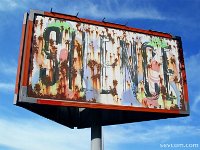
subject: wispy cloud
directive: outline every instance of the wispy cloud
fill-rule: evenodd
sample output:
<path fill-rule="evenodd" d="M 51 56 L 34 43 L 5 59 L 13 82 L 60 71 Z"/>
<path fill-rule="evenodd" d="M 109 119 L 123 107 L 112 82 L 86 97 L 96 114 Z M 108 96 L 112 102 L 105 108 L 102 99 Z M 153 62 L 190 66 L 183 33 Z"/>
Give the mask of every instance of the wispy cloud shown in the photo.
<path fill-rule="evenodd" d="M 198 114 L 199 114 L 200 98 L 200 95 L 196 95 L 193 103 L 192 102 L 191 111 L 192 111 Z"/>
<path fill-rule="evenodd" d="M 200 136 L 200 125 L 199 127 L 193 126 L 189 126 L 177 125 L 179 126 L 172 125 L 152 126 L 146 127 L 148 126 L 136 125 L 128 126 L 124 125 L 126 126 L 113 126 L 108 128 L 105 133 L 106 141 L 111 144 L 128 144 L 133 143 L 131 144 L 137 143 L 141 143 L 139 144 L 146 143 L 167 142 L 168 140 L 172 140 L 175 138 L 180 137 L 184 138 L 182 137 Z"/>
<path fill-rule="evenodd" d="M 108 0 L 102 1 L 92 1 L 82 0 L 84 1 L 79 1 L 77 6 L 74 4 L 78 2 L 74 2 L 68 2 L 60 9 L 63 11 L 67 13 L 71 13 L 75 15 L 78 11 L 80 15 L 86 17 L 99 18 L 103 19 L 103 17 L 105 17 L 109 19 L 152 19 L 161 20 L 165 19 L 165 17 L 161 15 L 159 11 L 154 7 L 149 5 L 139 5 L 133 1 L 125 1 L 122 3 L 121 1 L 117 0 L 112 1 Z"/>
<path fill-rule="evenodd" d="M 13 60 L 9 61 L 7 60 L 6 62 L 4 58 L 4 60 L 2 59 L 1 58 L 0 65 L 0 73 L 6 75 L 16 75 L 17 65 L 17 64 L 14 60 L 12 61 Z"/>
<path fill-rule="evenodd" d="M 194 113 L 199 113 L 199 111 L 198 109 L 200 105 L 200 96 L 199 92 L 200 88 L 200 77 L 199 79 L 200 67 L 199 63 L 200 57 L 200 53 L 195 54 L 197 55 L 193 55 L 187 58 L 186 59 L 186 63 L 187 79 L 188 83 L 189 93 L 192 99 L 190 102 L 191 106 L 191 111 L 196 112 Z"/>
<path fill-rule="evenodd" d="M 62 150 L 68 149 L 73 150 L 82 149 L 80 150 L 85 150 L 89 149 L 90 145 L 90 130 L 88 129 L 79 130 L 75 129 L 73 130 L 57 124 L 48 121 L 44 121 L 39 119 L 15 119 L 11 118 L 10 120 L 0 119 L 0 134 L 1 132 L 0 141 L 0 145 L 10 147 L 15 150 L 15 149 L 26 150 L 42 150 L 44 149 L 53 150 L 57 149 Z M 178 125 L 180 126 L 170 125 L 157 126 L 151 127 L 144 126 L 140 125 L 111 126 L 104 128 L 104 134 L 106 146 L 111 147 L 116 147 L 121 144 L 129 144 L 140 143 L 138 144 L 161 142 L 159 143 L 165 142 L 174 138 L 181 137 L 189 137 L 193 136 L 200 137 L 200 127 Z"/>
<path fill-rule="evenodd" d="M 0 81 L 0 92 L 7 92 L 14 91 L 14 89 L 15 85 L 12 83 L 1 83 Z"/>
<path fill-rule="evenodd" d="M 84 17 L 101 18 L 105 17 L 109 19 L 152 19 L 161 20 L 165 19 L 165 17 L 161 15 L 161 14 L 156 8 L 152 6 L 151 6 L 149 2 L 148 5 L 144 5 L 147 3 L 139 3 L 139 5 L 137 0 L 131 1 L 123 1 L 123 4 L 121 1 L 117 0 L 109 1 L 111 0 L 97 1 L 90 1 L 86 0 L 74 1 L 60 1 L 59 3 L 56 1 L 48 1 L 48 7 L 47 5 L 47 1 L 41 1 L 39 2 L 31 0 L 27 1 L 23 0 L 19 2 L 20 1 L 14 0 L 2 0 L 1 3 L 0 7 L 0 11 L 13 11 L 17 9 L 19 10 L 22 9 L 26 10 L 31 8 L 44 10 L 48 10 L 52 7 L 55 11 L 72 14 L 74 14 L 74 16 L 77 12 L 81 13 L 79 14 Z"/>
<path fill-rule="evenodd" d="M 11 11 L 16 9 L 21 8 L 24 6 L 22 5 L 21 5 L 19 1 L 15 0 L 1 0 L 0 11 Z"/>
<path fill-rule="evenodd" d="M 45 150 L 43 149 L 52 150 L 57 150 L 55 149 L 64 150 L 68 149 L 72 150 L 76 150 L 78 149 L 85 150 L 89 149 L 89 142 L 90 138 L 89 137 L 89 130 L 76 130 L 66 129 L 66 127 L 52 123 L 49 124 L 45 122 L 37 120 L 38 121 L 29 119 L 28 120 L 18 119 L 6 120 L 0 119 L 0 134 L 1 132 L 0 141 L 0 145 L 6 146 L 11 148 L 14 150 Z"/>
<path fill-rule="evenodd" d="M 187 75 L 188 81 L 188 83 L 192 85 L 199 85 L 199 88 L 200 88 L 199 82 L 200 83 L 199 73 L 200 71 L 199 59 L 200 61 L 200 52 L 196 54 L 186 58 L 186 62 L 185 60 L 186 65 L 186 69 L 188 76 Z M 194 81 L 195 79 L 195 83 Z"/>
<path fill-rule="evenodd" d="M 14 90 L 15 85 L 15 81 L 16 75 L 17 65 L 14 60 L 6 61 L 3 60 L 5 59 L 1 59 L 0 64 L 0 90 L 1 94 L 2 92 L 4 93 L 13 92 Z"/>

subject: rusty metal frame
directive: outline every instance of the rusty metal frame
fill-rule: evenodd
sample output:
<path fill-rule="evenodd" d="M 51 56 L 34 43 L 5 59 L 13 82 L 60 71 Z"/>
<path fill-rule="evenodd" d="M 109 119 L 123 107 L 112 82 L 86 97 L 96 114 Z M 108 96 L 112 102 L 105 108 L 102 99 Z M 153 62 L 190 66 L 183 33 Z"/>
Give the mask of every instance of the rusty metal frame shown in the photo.
<path fill-rule="evenodd" d="M 18 65 L 16 79 L 15 89 L 14 100 L 14 104 L 16 104 L 18 99 L 19 99 L 19 93 L 21 80 L 22 68 L 22 62 L 24 50 L 24 46 L 26 35 L 27 21 L 28 17 L 28 13 L 25 13 L 24 16 L 22 30 L 21 36 L 20 47 L 18 59 Z"/>

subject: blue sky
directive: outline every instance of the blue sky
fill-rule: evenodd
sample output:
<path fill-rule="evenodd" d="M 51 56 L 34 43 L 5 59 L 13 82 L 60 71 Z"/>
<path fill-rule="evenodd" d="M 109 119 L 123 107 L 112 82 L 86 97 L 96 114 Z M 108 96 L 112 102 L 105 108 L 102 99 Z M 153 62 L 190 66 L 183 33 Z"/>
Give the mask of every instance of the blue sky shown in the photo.
<path fill-rule="evenodd" d="M 54 11 L 74 15 L 79 11 L 79 17 L 101 20 L 105 17 L 106 21 L 124 24 L 128 21 L 128 26 L 165 32 L 183 37 L 182 38 L 187 75 L 191 114 L 189 117 L 137 123 L 122 125 L 108 126 L 103 128 L 104 140 L 104 146 L 106 150 L 128 150 L 133 149 L 142 150 L 147 149 L 151 150 L 168 149 L 171 148 L 160 148 L 160 144 L 199 144 L 200 150 L 200 114 L 199 110 L 200 106 L 200 77 L 199 79 L 200 67 L 199 63 L 200 57 L 200 8 L 200 0 L 126 0 L 122 1 L 118 0 L 102 0 L 97 1 L 77 0 L 72 1 L 62 0 L 45 0 L 41 1 L 31 0 L 1 0 L 0 5 L 0 149 L 5 150 L 75 150 L 79 149 L 84 150 L 90 149 L 90 129 L 74 130 L 68 128 L 30 112 L 22 108 L 13 105 L 14 89 L 15 82 L 20 39 L 22 26 L 23 14 L 31 9 L 37 9 L 47 11 L 52 7 Z M 199 149 L 197 148 L 186 148 L 189 149 Z"/>

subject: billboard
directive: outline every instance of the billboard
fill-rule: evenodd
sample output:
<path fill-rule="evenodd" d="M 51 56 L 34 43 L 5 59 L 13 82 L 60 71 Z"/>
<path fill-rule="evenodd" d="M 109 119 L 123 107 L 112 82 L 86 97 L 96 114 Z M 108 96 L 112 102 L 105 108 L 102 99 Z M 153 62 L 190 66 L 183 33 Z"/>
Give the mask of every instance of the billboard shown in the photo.
<path fill-rule="evenodd" d="M 19 59 L 19 63 L 15 95 L 15 102 L 18 104 L 23 103 L 69 107 L 107 110 L 119 110 L 147 112 L 155 112 L 181 114 L 189 115 L 187 86 L 182 47 L 181 38 L 165 33 L 147 30 L 137 29 L 122 25 L 105 22 L 101 22 L 79 18 L 75 16 L 65 15 L 51 12 L 31 11 L 29 17 L 26 13 L 23 29 Z"/>

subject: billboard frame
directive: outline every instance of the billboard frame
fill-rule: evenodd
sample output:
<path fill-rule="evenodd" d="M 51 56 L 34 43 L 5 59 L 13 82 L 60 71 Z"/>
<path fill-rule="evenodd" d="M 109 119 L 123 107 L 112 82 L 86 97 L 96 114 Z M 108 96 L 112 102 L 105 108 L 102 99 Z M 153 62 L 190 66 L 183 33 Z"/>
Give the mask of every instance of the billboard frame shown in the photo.
<path fill-rule="evenodd" d="M 22 32 L 22 36 L 20 46 L 20 51 L 18 63 L 17 78 L 16 83 L 14 103 L 17 104 L 22 103 L 26 103 L 44 105 L 59 106 L 70 107 L 83 108 L 94 109 L 115 110 L 126 111 L 149 112 L 161 113 L 174 114 L 178 115 L 180 114 L 185 115 L 189 115 L 188 89 L 187 88 L 186 74 L 184 62 L 183 52 L 181 38 L 177 36 L 172 36 L 171 34 L 160 32 L 150 30 L 146 30 L 129 27 L 125 25 L 116 24 L 103 21 L 102 22 L 81 18 L 79 18 L 76 16 L 67 15 L 54 12 L 46 12 L 35 10 L 31 10 L 29 15 L 26 13 L 24 17 Z M 28 97 L 27 94 L 27 90 L 28 84 L 31 49 L 33 30 L 34 21 L 35 15 L 38 15 L 50 17 L 62 19 L 78 22 L 85 23 L 92 25 L 96 25 L 110 28 L 123 30 L 155 36 L 171 39 L 177 40 L 179 44 L 179 59 L 181 66 L 181 72 L 183 79 L 183 85 L 184 99 L 186 103 L 187 111 L 181 110 L 172 110 L 162 109 L 148 108 L 129 106 L 124 106 L 104 104 L 75 101 L 70 101 L 47 99 Z"/>

